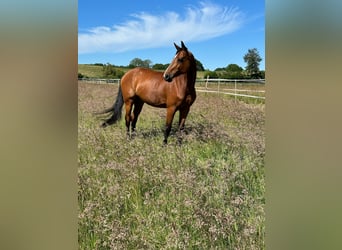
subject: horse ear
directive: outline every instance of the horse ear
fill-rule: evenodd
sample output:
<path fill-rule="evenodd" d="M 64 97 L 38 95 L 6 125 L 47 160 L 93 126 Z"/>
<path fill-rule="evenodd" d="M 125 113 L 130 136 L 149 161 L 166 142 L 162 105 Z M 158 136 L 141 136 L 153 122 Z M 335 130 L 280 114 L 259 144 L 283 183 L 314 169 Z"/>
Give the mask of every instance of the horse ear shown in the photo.
<path fill-rule="evenodd" d="M 182 50 L 183 49 L 187 51 L 187 47 L 185 45 L 183 41 L 181 41 Z"/>
<path fill-rule="evenodd" d="M 178 52 L 183 48 L 180 47 L 175 43 L 174 42 L 175 49 L 176 47 L 177 52 Z"/>

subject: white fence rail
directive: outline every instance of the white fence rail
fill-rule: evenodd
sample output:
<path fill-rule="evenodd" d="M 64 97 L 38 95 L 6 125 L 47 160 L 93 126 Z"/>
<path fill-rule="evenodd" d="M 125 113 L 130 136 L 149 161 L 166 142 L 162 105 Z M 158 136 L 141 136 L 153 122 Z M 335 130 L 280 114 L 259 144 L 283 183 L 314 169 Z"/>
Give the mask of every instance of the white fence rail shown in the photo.
<path fill-rule="evenodd" d="M 217 93 L 235 96 L 235 100 L 237 96 L 244 97 L 260 99 L 265 99 L 265 90 L 255 89 L 245 89 L 246 85 L 265 86 L 265 79 L 212 79 L 206 78 L 208 79 L 197 79 L 196 82 L 199 83 L 196 87 L 196 91 L 202 92 Z M 252 95 L 248 93 L 257 93 L 260 95 Z M 244 92 L 247 94 L 240 93 Z M 226 87 L 229 86 L 229 88 Z"/>
<path fill-rule="evenodd" d="M 92 78 L 80 78 L 77 80 L 82 81 L 89 83 L 102 84 L 111 84 L 116 83 L 116 84 L 120 83 L 120 79 L 108 79 Z"/>
<path fill-rule="evenodd" d="M 196 91 L 201 92 L 222 94 L 235 96 L 235 97 L 244 97 L 261 99 L 265 99 L 265 90 L 255 89 L 247 89 L 242 86 L 247 85 L 265 86 L 265 79 L 196 79 L 197 86 L 196 87 Z M 116 84 L 120 83 L 120 79 L 109 79 L 87 78 L 81 78 L 77 80 L 89 83 L 102 84 Z M 246 93 L 257 93 L 260 95 L 251 95 Z"/>

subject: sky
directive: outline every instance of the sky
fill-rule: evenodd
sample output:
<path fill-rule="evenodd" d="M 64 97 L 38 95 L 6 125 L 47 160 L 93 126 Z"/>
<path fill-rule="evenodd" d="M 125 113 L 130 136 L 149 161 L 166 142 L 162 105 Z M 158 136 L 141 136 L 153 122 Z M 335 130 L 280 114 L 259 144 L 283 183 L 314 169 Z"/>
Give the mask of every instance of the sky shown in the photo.
<path fill-rule="evenodd" d="M 265 0 L 214 0 L 208 1 L 186 0 L 170 0 L 166 1 L 158 0 L 126 0 L 122 1 L 106 0 L 78 0 L 78 64 L 107 63 L 125 66 L 129 64 L 132 59 L 137 58 L 144 60 L 149 59 L 153 64 L 158 63 L 166 64 L 171 62 L 176 51 L 173 42 L 179 45 L 183 40 L 187 47 L 203 65 L 205 69 L 213 70 L 224 67 L 230 64 L 237 64 L 241 67 L 246 67 L 243 57 L 249 49 L 256 48 L 262 59 L 259 66 L 260 70 L 265 70 Z"/>

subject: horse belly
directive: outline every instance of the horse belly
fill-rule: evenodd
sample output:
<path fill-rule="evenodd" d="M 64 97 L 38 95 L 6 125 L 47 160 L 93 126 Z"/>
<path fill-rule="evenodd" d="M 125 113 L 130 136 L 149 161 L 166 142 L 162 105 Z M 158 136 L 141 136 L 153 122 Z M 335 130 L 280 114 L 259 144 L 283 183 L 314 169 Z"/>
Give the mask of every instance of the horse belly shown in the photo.
<path fill-rule="evenodd" d="M 167 107 L 166 103 L 159 103 L 147 102 L 145 102 L 151 106 L 159 108 L 166 108 Z"/>
<path fill-rule="evenodd" d="M 136 95 L 144 102 L 151 106 L 156 107 L 164 108 L 167 106 L 166 103 L 166 95 L 163 89 L 164 88 L 147 86 L 140 85 L 137 89 L 136 91 Z"/>
<path fill-rule="evenodd" d="M 140 99 L 149 105 L 154 107 L 165 108 L 166 108 L 166 100 L 163 99 L 165 98 L 161 98 L 152 94 L 148 96 L 144 95 L 145 96 L 139 96 Z"/>

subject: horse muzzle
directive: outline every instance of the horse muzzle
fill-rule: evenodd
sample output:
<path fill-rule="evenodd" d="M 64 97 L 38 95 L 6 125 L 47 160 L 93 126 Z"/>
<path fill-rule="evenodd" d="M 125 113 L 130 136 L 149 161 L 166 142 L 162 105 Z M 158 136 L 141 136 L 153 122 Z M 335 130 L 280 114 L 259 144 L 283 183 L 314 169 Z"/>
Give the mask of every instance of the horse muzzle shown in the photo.
<path fill-rule="evenodd" d="M 163 77 L 165 81 L 170 82 L 172 81 L 173 77 L 171 74 L 164 74 Z"/>

